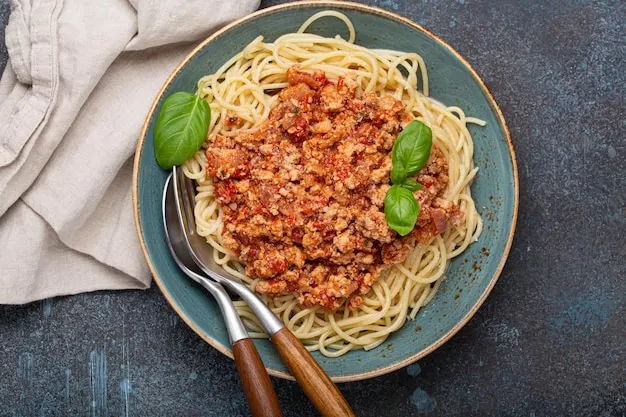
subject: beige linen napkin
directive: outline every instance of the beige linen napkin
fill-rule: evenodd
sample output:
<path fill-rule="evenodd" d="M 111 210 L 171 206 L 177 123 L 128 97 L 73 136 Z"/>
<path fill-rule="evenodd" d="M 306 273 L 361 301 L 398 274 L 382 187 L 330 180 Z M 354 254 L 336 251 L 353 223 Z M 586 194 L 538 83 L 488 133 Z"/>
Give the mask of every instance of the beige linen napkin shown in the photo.
<path fill-rule="evenodd" d="M 52 296 L 107 289 L 148 288 L 150 276 L 139 247 L 134 226 L 131 199 L 132 156 L 143 121 L 155 95 L 171 71 L 196 43 L 221 26 L 256 9 L 260 0 L 128 0 L 105 0 L 90 2 L 79 0 L 14 0 L 5 37 L 10 60 L 0 82 L 0 303 L 23 303 Z"/>

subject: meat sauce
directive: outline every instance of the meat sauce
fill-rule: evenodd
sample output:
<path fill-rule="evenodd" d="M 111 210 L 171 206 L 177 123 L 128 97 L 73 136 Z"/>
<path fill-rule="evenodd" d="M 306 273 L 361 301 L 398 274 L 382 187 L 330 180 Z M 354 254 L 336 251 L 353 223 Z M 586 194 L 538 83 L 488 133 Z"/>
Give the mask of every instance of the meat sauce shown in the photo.
<path fill-rule="evenodd" d="M 224 212 L 223 244 L 245 262 L 247 275 L 261 279 L 256 286 L 257 291 L 271 294 L 296 293 L 301 304 L 307 307 L 320 306 L 332 311 L 346 303 L 349 309 L 358 307 L 385 265 L 402 262 L 418 242 L 426 242 L 444 230 L 449 223 L 458 224 L 463 216 L 458 207 L 442 197 L 448 181 L 446 160 L 442 152 L 433 144 L 428 164 L 414 178 L 426 187 L 414 193 L 421 206 L 417 225 L 410 235 L 402 238 L 386 224 L 383 205 L 385 194 L 390 186 L 391 150 L 396 137 L 412 119 L 401 102 L 390 96 L 378 97 L 373 94 L 359 92 L 354 78 L 350 75 L 332 83 L 323 72 L 307 73 L 293 67 L 287 71 L 289 85 L 279 93 L 278 102 L 266 121 L 256 131 L 241 133 L 234 137 L 216 136 L 207 150 L 207 172 L 214 180 L 216 197 Z"/>

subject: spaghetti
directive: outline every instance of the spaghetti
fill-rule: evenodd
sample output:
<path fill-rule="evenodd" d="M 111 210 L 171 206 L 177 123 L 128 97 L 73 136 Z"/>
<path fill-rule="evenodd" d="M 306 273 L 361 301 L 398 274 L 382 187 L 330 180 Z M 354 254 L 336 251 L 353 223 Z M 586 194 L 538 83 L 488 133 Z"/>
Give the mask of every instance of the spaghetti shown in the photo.
<path fill-rule="evenodd" d="M 208 143 L 217 135 L 232 136 L 258 128 L 267 118 L 278 100 L 275 92 L 288 86 L 286 71 L 295 64 L 303 71 L 323 71 L 331 80 L 353 73 L 361 91 L 375 94 L 380 97 L 389 95 L 401 101 L 412 116 L 428 125 L 432 131 L 433 142 L 443 152 L 448 164 L 448 181 L 445 198 L 458 205 L 465 215 L 459 225 L 450 226 L 427 244 L 418 244 L 402 263 L 395 264 L 377 279 L 361 305 L 353 310 L 342 308 L 332 313 L 316 308 L 304 308 L 292 293 L 271 297 L 262 293 L 262 298 L 309 350 L 318 350 L 328 357 L 337 357 L 353 349 L 372 349 L 384 342 L 389 335 L 400 328 L 408 318 L 413 319 L 421 308 L 433 298 L 445 277 L 445 272 L 450 260 L 464 251 L 481 233 L 482 223 L 471 196 L 470 185 L 478 170 L 473 163 L 473 142 L 467 127 L 469 123 L 484 125 L 481 120 L 466 116 L 460 108 L 446 106 L 428 97 L 428 81 L 425 63 L 418 54 L 388 50 L 366 48 L 355 44 L 355 30 L 350 20 L 338 11 L 324 11 L 311 16 L 297 32 L 281 36 L 272 43 L 265 43 L 261 35 L 212 74 L 204 77 L 198 81 L 198 94 L 210 104 L 213 116 L 210 121 Z M 214 249 L 214 257 L 224 268 L 254 289 L 258 280 L 245 275 L 245 266 L 222 244 L 223 212 L 215 197 L 213 182 L 206 172 L 207 158 L 202 148 L 183 167 L 184 174 L 197 182 L 195 214 L 197 230 Z M 338 18 L 346 24 L 350 36 L 347 41 L 338 36 L 330 38 L 304 32 L 313 21 L 326 17 Z M 255 316 L 244 302 L 236 301 L 238 312 L 254 337 L 265 337 Z M 230 123 L 234 116 L 239 123 Z"/>

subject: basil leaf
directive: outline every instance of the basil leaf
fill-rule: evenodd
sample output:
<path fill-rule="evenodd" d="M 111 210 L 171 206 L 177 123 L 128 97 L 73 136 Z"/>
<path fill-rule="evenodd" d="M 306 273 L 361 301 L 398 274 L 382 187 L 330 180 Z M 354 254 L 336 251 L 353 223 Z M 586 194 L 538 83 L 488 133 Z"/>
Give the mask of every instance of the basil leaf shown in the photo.
<path fill-rule="evenodd" d="M 399 165 L 393 165 L 392 168 L 390 175 L 392 184 L 401 184 L 407 179 L 406 172 L 406 171 L 403 166 Z"/>
<path fill-rule="evenodd" d="M 400 184 L 398 184 L 402 187 L 407 189 L 412 192 L 418 191 L 424 188 L 425 187 L 421 184 L 412 179 L 408 178 L 407 178 Z"/>
<path fill-rule="evenodd" d="M 394 185 L 387 191 L 384 202 L 384 208 L 386 220 L 390 228 L 396 231 L 402 236 L 409 234 L 414 228 L 420 209 L 419 203 L 415 199 L 409 190 L 398 185 Z"/>
<path fill-rule="evenodd" d="M 430 154 L 432 143 L 432 132 L 430 128 L 420 121 L 413 119 L 403 130 L 399 135 L 394 144 L 392 150 L 392 160 L 393 168 L 403 169 L 406 177 L 416 174 L 421 169 L 426 165 Z"/>
<path fill-rule="evenodd" d="M 206 138 L 211 115 L 210 106 L 205 100 L 194 94 L 186 92 L 178 92 L 169 96 L 162 104 L 156 123 L 154 133 L 155 156 L 160 167 L 165 170 L 181 164 L 192 157 L 197 150 L 201 147 Z"/>

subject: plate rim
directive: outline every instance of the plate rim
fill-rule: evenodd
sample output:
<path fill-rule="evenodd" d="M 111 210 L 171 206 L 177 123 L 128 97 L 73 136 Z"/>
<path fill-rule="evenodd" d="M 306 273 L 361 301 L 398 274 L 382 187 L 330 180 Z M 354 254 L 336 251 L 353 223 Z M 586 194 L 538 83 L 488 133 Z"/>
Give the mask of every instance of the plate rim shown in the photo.
<path fill-rule="evenodd" d="M 502 112 L 489 88 L 467 60 L 442 39 L 427 29 L 407 18 L 395 13 L 373 6 L 342 0 L 306 0 L 294 3 L 285 3 L 258 10 L 234 21 L 218 30 L 202 41 L 175 67 L 158 92 L 145 118 L 136 147 L 133 166 L 132 191 L 132 200 L 135 224 L 141 249 L 152 276 L 167 302 L 189 327 L 207 343 L 233 360 L 232 350 L 208 335 L 204 334 L 170 297 L 150 260 L 141 225 L 138 195 L 139 179 L 139 167 L 148 129 L 155 110 L 164 93 L 178 74 L 187 63 L 208 44 L 236 26 L 259 17 L 291 9 L 305 9 L 313 7 L 327 7 L 336 9 L 355 10 L 387 18 L 409 26 L 434 40 L 451 53 L 468 69 L 481 88 L 495 112 L 506 138 L 513 171 L 514 199 L 511 225 L 503 252 L 496 269 L 488 285 L 469 311 L 449 330 L 429 346 L 398 362 L 370 371 L 331 377 L 335 383 L 353 382 L 376 377 L 395 371 L 411 364 L 431 353 L 453 337 L 476 313 L 491 292 L 500 276 L 510 252 L 517 223 L 519 198 L 519 182 L 516 155 L 509 130 Z M 270 375 L 290 380 L 295 380 L 291 374 L 265 366 Z"/>

